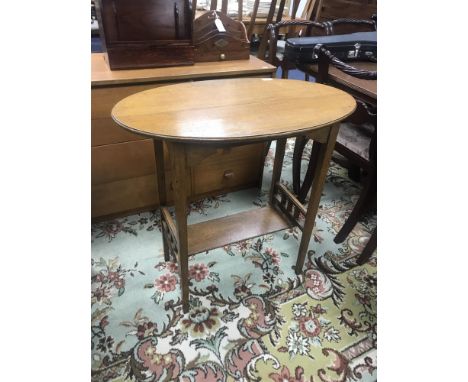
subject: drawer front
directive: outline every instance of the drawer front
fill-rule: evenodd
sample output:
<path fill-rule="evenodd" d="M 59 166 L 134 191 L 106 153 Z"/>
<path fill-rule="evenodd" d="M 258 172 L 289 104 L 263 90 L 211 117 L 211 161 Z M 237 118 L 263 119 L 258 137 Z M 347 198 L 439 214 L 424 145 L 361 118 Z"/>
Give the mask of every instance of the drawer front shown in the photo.
<path fill-rule="evenodd" d="M 148 210 L 154 207 L 158 204 L 159 199 L 157 194 L 156 179 L 155 174 L 146 176 L 128 179 L 102 184 L 92 185 L 91 194 L 91 202 L 92 218 L 102 217 L 108 215 L 119 214 L 124 215 L 128 212 L 130 213 L 139 209 L 144 209 Z"/>
<path fill-rule="evenodd" d="M 148 85 L 142 85 L 122 86 L 97 88 L 93 88 L 91 92 L 91 119 L 102 118 L 110 118 L 112 109 L 115 104 L 124 98 L 138 92 L 154 88 L 162 85 L 160 84 L 152 84 Z"/>
<path fill-rule="evenodd" d="M 158 87 L 164 85 L 158 84 L 152 84 L 150 85 L 139 85 L 116 87 L 96 88 L 92 89 L 91 96 L 91 142 L 92 146 L 97 146 L 116 143 L 139 140 L 148 138 L 135 134 L 131 133 L 116 124 L 111 117 L 111 111 L 115 104 L 124 98 L 138 92 Z"/>
<path fill-rule="evenodd" d="M 107 183 L 125 179 L 148 175 L 155 175 L 156 169 L 153 142 L 150 138 L 138 141 L 121 143 L 95 147 L 91 148 L 91 176 L 93 185 Z"/>
<path fill-rule="evenodd" d="M 259 184 L 263 162 L 263 144 L 255 144 L 246 146 L 236 147 L 229 150 L 218 152 L 204 160 L 192 168 L 192 188 L 194 195 L 219 192 L 242 187 L 252 187 Z"/>
<path fill-rule="evenodd" d="M 94 147 L 103 145 L 133 141 L 147 139 L 146 137 L 129 132 L 115 123 L 110 117 L 106 118 L 99 118 L 91 120 L 91 146 Z"/>

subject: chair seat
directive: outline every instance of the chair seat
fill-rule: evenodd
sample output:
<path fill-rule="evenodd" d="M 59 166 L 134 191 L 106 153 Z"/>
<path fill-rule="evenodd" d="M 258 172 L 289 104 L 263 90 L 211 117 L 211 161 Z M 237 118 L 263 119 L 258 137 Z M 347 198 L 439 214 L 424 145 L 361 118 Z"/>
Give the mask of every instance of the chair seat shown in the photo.
<path fill-rule="evenodd" d="M 337 137 L 337 142 L 344 146 L 364 159 L 369 161 L 369 149 L 371 138 L 374 132 L 374 127 L 370 124 L 362 124 L 358 125 L 350 122 L 346 122 L 341 124 L 338 136 Z"/>

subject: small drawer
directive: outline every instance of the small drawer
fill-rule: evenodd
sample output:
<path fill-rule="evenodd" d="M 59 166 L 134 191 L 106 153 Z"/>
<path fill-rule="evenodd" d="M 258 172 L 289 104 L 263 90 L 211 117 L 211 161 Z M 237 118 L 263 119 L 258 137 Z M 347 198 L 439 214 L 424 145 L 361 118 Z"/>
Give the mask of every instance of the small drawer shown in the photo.
<path fill-rule="evenodd" d="M 215 164 L 195 166 L 192 170 L 192 184 L 194 195 L 217 192 L 225 190 L 226 192 L 232 189 L 244 187 L 252 187 L 258 184 L 260 179 L 260 167 L 258 163 L 252 163 L 252 161 L 226 161 Z"/>

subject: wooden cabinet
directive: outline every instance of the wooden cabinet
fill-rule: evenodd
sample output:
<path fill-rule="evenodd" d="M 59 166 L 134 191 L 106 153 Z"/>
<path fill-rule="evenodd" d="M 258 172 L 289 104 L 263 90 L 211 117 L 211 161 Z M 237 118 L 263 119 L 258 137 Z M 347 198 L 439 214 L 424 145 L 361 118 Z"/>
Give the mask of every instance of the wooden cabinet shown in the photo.
<path fill-rule="evenodd" d="M 160 67 L 178 65 L 193 65 L 194 50 L 192 42 L 192 23 L 193 17 L 190 0 L 122 0 L 118 1 L 112 0 L 99 0 L 96 2 L 98 22 L 101 27 L 101 39 L 107 61 L 112 69 L 122 69 L 152 67 Z"/>
<path fill-rule="evenodd" d="M 244 77 L 271 77 L 276 68 L 253 57 L 248 60 L 196 64 L 189 67 L 181 67 L 135 70 L 110 71 L 102 54 L 92 54 L 92 81 L 91 100 L 92 104 L 91 127 L 91 181 L 92 219 L 103 219 L 152 209 L 158 206 L 159 200 L 157 192 L 155 154 L 152 140 L 126 131 L 118 126 L 111 118 L 111 108 L 120 100 L 137 92 L 172 83 L 195 80 Z M 253 187 L 259 184 L 263 167 L 263 143 L 200 152 L 196 158 L 189 158 L 190 180 L 187 185 L 187 192 L 192 200 L 207 195 L 214 195 L 244 188 Z M 171 174 L 166 167 L 167 197 L 171 202 L 173 191 L 171 187 Z M 166 149 L 163 154 L 167 158 Z"/>

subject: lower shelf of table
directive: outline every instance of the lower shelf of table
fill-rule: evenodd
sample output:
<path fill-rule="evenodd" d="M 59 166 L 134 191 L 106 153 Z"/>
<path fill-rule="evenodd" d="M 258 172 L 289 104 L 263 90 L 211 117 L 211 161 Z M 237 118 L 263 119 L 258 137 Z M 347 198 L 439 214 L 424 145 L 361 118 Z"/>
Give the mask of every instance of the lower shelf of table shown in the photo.
<path fill-rule="evenodd" d="M 233 243 L 289 228 L 293 225 L 289 222 L 271 206 L 267 206 L 204 222 L 188 226 L 188 243 L 189 255 L 191 255 L 227 245 Z"/>

